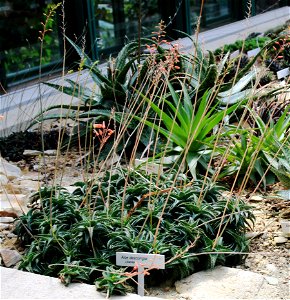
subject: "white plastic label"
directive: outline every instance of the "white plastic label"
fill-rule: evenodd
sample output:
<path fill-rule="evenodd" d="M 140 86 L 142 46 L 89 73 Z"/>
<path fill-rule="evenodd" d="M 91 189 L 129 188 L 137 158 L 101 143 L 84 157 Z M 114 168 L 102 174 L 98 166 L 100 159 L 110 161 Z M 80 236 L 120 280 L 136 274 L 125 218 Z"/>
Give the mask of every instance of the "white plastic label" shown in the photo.
<path fill-rule="evenodd" d="M 287 77 L 290 73 L 289 68 L 284 68 L 286 69 L 283 69 L 277 72 L 277 78 L 280 79 Z"/>
<path fill-rule="evenodd" d="M 240 52 L 241 51 L 237 50 L 233 52 L 230 54 L 230 59 L 233 59 L 239 56 Z"/>
<path fill-rule="evenodd" d="M 255 56 L 260 52 L 260 48 L 255 48 L 257 49 L 249 50 L 247 53 L 247 55 L 249 58 Z"/>
<path fill-rule="evenodd" d="M 152 254 L 135 253 L 125 252 L 116 252 L 116 264 L 122 266 L 132 266 L 139 265 L 145 268 L 151 268 L 164 269 L 165 267 L 165 259 L 164 255 Z"/>

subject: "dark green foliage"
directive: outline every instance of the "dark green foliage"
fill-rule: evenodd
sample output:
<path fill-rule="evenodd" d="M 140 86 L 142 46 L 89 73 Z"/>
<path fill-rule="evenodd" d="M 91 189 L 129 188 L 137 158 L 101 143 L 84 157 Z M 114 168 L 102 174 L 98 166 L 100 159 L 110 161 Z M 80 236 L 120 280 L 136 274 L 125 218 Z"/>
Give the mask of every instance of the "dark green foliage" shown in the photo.
<path fill-rule="evenodd" d="M 290 63 L 290 42 L 288 42 L 287 46 L 286 44 L 283 51 L 283 55 L 284 59 L 288 64 L 289 67 Z"/>
<path fill-rule="evenodd" d="M 259 47 L 261 48 L 271 41 L 272 40 L 268 37 L 256 37 L 254 38 L 244 40 L 246 41 L 241 40 L 237 40 L 237 41 L 231 44 L 227 44 L 225 45 L 221 48 L 216 49 L 214 53 L 215 55 L 219 55 L 223 53 L 232 52 L 236 51 L 237 50 L 242 50 L 246 53 L 247 51 L 252 50 Z"/>
<path fill-rule="evenodd" d="M 282 70 L 283 67 L 281 65 L 277 60 L 276 60 L 269 59 L 265 60 L 265 64 L 267 68 L 268 67 L 270 71 L 274 72 L 275 73 L 276 73 L 281 70 Z"/>
<path fill-rule="evenodd" d="M 224 78 L 224 82 L 228 82 L 228 81 L 233 79 L 236 75 L 236 74 L 240 72 L 240 70 L 246 67 L 250 60 L 249 59 L 246 55 L 243 55 L 243 56 L 236 58 L 230 65 L 229 62 L 225 65 L 225 69 L 226 71 Z"/>
<path fill-rule="evenodd" d="M 116 270 L 112 267 L 106 267 L 106 270 L 102 272 L 102 277 L 97 278 L 96 281 L 96 286 L 98 290 L 105 292 L 107 296 L 116 295 L 126 295 L 127 292 L 133 290 L 132 287 L 125 283 L 128 278 L 125 275 L 121 274 L 121 270 L 120 268 Z"/>
<path fill-rule="evenodd" d="M 273 73 L 271 72 L 267 72 L 264 76 L 263 75 L 259 81 L 259 84 L 262 86 L 266 85 L 273 81 L 274 77 Z"/>
<path fill-rule="evenodd" d="M 124 277 L 121 269 L 115 265 L 115 251 L 122 251 L 163 254 L 168 262 L 165 270 L 154 270 L 148 280 L 148 284 L 160 283 L 160 278 L 176 280 L 190 274 L 196 270 L 212 267 L 216 264 L 230 264 L 233 259 L 242 258 L 234 252 L 246 252 L 248 245 L 244 236 L 245 230 L 253 216 L 246 204 L 233 198 L 226 200 L 219 195 L 221 188 L 209 182 L 202 188 L 204 182 L 196 181 L 190 185 L 187 181 L 174 184 L 167 175 L 159 179 L 154 175 L 150 176 L 137 172 L 121 170 L 115 175 L 107 174 L 97 182 L 83 183 L 76 183 L 77 189 L 72 195 L 59 187 L 44 189 L 34 195 L 32 201 L 35 207 L 19 218 L 16 229 L 19 238 L 27 248 L 20 268 L 27 271 L 52 276 L 59 276 L 65 284 L 78 280 L 91 283 L 98 281 L 99 289 L 108 289 L 110 293 L 125 293 L 125 283 L 113 287 L 112 282 L 117 282 Z M 218 239 L 218 243 L 213 247 L 220 223 L 224 231 Z M 198 256 L 195 253 L 218 252 L 213 254 Z M 225 251 L 233 253 L 222 255 Z M 161 213 L 165 204 L 164 214 Z M 144 200 L 139 203 L 143 195 Z M 158 234 L 154 237 L 157 228 Z M 115 273 L 110 273 L 113 269 Z"/>

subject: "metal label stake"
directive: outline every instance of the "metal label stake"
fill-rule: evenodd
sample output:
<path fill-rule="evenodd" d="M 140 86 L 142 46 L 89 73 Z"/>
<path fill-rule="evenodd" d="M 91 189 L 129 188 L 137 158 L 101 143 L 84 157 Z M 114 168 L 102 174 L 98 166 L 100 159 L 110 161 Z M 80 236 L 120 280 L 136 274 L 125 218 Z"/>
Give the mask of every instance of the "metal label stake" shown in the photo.
<path fill-rule="evenodd" d="M 132 253 L 128 252 L 116 252 L 116 264 L 120 266 L 138 266 L 138 295 L 143 296 L 144 296 L 144 272 L 145 268 L 156 269 L 165 269 L 165 257 L 164 255 L 154 254 Z"/>

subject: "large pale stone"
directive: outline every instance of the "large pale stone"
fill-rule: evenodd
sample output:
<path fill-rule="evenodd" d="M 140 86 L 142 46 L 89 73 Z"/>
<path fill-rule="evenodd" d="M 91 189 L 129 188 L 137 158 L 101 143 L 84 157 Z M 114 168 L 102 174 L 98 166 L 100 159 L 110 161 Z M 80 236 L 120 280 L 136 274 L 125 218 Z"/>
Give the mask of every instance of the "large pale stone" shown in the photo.
<path fill-rule="evenodd" d="M 0 156 L 0 173 L 1 175 L 5 175 L 9 180 L 12 180 L 21 176 L 21 169 L 16 166 L 10 163 L 9 163 L 2 158 Z"/>
<path fill-rule="evenodd" d="M 15 219 L 14 217 L 0 217 L 0 223 L 12 223 L 16 220 Z"/>
<path fill-rule="evenodd" d="M 209 270 L 196 273 L 175 283 L 176 289 L 178 293 L 185 295 L 190 299 L 208 300 L 209 299 L 254 299 L 259 293 L 261 286 L 266 282 L 262 275 L 252 272 L 239 269 L 224 267 L 218 267 L 212 270 Z"/>
<path fill-rule="evenodd" d="M 29 200 L 29 198 L 27 195 L 19 194 L 9 194 L 3 193 L 5 194 L 0 194 L 0 210 L 6 210 L 4 211 L 14 212 L 18 215 L 20 215 L 23 213 L 28 211 L 27 205 Z"/>
<path fill-rule="evenodd" d="M 274 244 L 277 245 L 283 244 L 288 242 L 288 239 L 287 238 L 282 236 L 277 236 L 279 237 L 274 237 Z"/>
<path fill-rule="evenodd" d="M 3 186 L 7 185 L 9 181 L 7 177 L 3 174 L 0 174 L 0 187 Z"/>
<path fill-rule="evenodd" d="M 19 181 L 19 185 L 15 187 L 17 187 L 24 193 L 29 193 L 34 192 L 39 190 L 41 186 L 41 182 L 39 181 L 32 180 L 26 179 L 21 179 L 23 180 Z"/>
<path fill-rule="evenodd" d="M 1 279 L 2 286 L 1 287 L 1 299 L 69 299 L 96 300 L 107 299 L 106 294 L 99 293 L 96 289 L 95 285 L 90 285 L 82 283 L 72 283 L 67 287 L 62 284 L 59 279 L 21 271 L 14 269 L 0 267 Z M 113 296 L 109 298 L 112 300 L 157 300 L 162 298 L 152 297 L 142 297 L 136 294 L 129 294 L 125 296 Z"/>

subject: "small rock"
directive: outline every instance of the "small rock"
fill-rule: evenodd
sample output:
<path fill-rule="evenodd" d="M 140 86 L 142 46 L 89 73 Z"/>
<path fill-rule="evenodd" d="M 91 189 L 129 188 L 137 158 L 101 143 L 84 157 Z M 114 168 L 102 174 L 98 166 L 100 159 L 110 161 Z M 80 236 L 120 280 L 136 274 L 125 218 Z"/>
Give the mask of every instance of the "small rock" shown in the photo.
<path fill-rule="evenodd" d="M 41 185 L 39 181 L 32 180 L 26 179 L 20 181 L 20 187 L 23 191 L 24 188 L 26 191 L 38 191 Z"/>
<path fill-rule="evenodd" d="M 245 238 L 248 240 L 249 239 L 253 239 L 257 237 L 258 237 L 264 233 L 262 232 L 249 232 L 245 234 Z"/>
<path fill-rule="evenodd" d="M 265 240 L 266 238 L 267 240 L 269 236 L 268 232 L 264 232 L 262 236 L 260 237 Z"/>
<path fill-rule="evenodd" d="M 273 274 L 277 272 L 278 271 L 277 267 L 273 264 L 267 264 L 266 267 L 267 271 L 269 271 L 269 273 Z"/>
<path fill-rule="evenodd" d="M 34 169 L 32 170 L 38 172 L 40 168 L 40 166 L 38 165 L 33 165 L 32 169 Z"/>
<path fill-rule="evenodd" d="M 284 265 L 288 266 L 288 262 L 287 258 L 282 256 L 282 257 L 279 258 L 279 263 L 282 264 L 286 264 Z"/>
<path fill-rule="evenodd" d="M 18 238 L 16 237 L 18 236 L 13 233 L 9 232 L 7 235 L 8 238 Z"/>
<path fill-rule="evenodd" d="M 6 223 L 2 224 L 1 222 L 0 227 L 0 231 L 3 231 L 9 229 L 10 225 L 8 224 L 4 224 Z"/>
<path fill-rule="evenodd" d="M 2 258 L 3 262 L 6 267 L 10 267 L 18 263 L 22 258 L 22 256 L 17 252 L 19 251 L 14 250 L 4 249 L 0 249 L 0 254 Z"/>
<path fill-rule="evenodd" d="M 273 285 L 278 285 L 279 284 L 279 280 L 277 278 L 269 276 L 265 276 L 264 278 L 265 278 L 268 283 L 268 284 Z"/>
<path fill-rule="evenodd" d="M 286 249 L 290 249 L 290 242 L 289 242 L 285 244 Z"/>
<path fill-rule="evenodd" d="M 277 236 L 279 237 L 274 237 L 274 241 L 275 245 L 278 245 L 283 244 L 288 242 L 288 239 L 287 238 L 282 236 Z"/>
<path fill-rule="evenodd" d="M 21 176 L 21 169 L 16 166 L 10 163 L 9 163 L 2 158 L 0 156 L 0 174 L 4 175 L 10 180 L 12 180 Z"/>
<path fill-rule="evenodd" d="M 37 150 L 24 150 L 23 155 L 26 156 L 38 156 L 42 154 L 42 152 Z"/>
<path fill-rule="evenodd" d="M 27 211 L 28 195 L 20 194 L 0 194 L 1 209 L 7 212 L 7 215 L 0 214 L 2 215 L 0 216 L 10 216 L 8 217 L 22 215 L 23 213 Z M 14 215 L 9 215 L 9 213 L 14 213 Z"/>
<path fill-rule="evenodd" d="M 57 154 L 57 150 L 45 150 L 44 153 L 45 155 L 50 156 L 56 156 Z"/>
<path fill-rule="evenodd" d="M 260 196 L 254 195 L 249 199 L 249 201 L 256 202 L 260 202 L 264 200 L 264 198 Z"/>
<path fill-rule="evenodd" d="M 8 179 L 4 174 L 0 174 L 0 186 L 4 186 L 8 184 L 9 180 Z"/>
<path fill-rule="evenodd" d="M 14 222 L 14 218 L 12 217 L 0 217 L 0 223 L 10 223 Z"/>
<path fill-rule="evenodd" d="M 280 222 L 283 236 L 288 237 L 290 237 L 290 221 L 288 220 L 281 220 Z"/>

